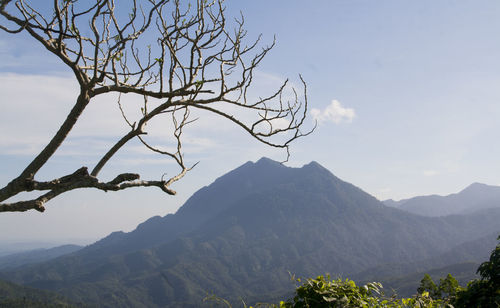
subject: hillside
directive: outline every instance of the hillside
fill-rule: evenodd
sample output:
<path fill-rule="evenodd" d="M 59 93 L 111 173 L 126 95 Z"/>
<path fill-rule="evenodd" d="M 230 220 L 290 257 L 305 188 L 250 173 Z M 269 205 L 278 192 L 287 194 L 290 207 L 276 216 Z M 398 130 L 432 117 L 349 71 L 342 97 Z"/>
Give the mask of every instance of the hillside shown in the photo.
<path fill-rule="evenodd" d="M 0 270 L 6 270 L 29 264 L 38 263 L 50 260 L 56 258 L 60 256 L 69 254 L 80 250 L 83 246 L 73 245 L 63 245 L 55 247 L 46 249 L 38 249 L 22 252 L 12 254 L 0 257 Z"/>
<path fill-rule="evenodd" d="M 50 292 L 17 285 L 4 281 L 0 281 L 0 307 L 6 307 L 13 308 L 17 307 L 22 308 L 28 307 L 35 308 L 66 308 L 89 307 L 82 304 L 74 303 L 63 297 L 54 293 Z"/>
<path fill-rule="evenodd" d="M 326 273 L 348 276 L 388 263 L 400 264 L 436 258 L 463 244 L 499 231 L 500 208 L 469 215 L 461 215 L 439 218 L 421 217 L 385 205 L 353 185 L 342 181 L 317 163 L 313 162 L 300 168 L 289 168 L 268 159 L 262 159 L 255 163 L 249 162 L 225 175 L 197 192 L 173 215 L 152 218 L 130 233 L 116 233 L 69 256 L 37 265 L 27 266 L 19 270 L 2 274 L 5 278 L 31 286 L 58 291 L 72 299 L 98 303 L 105 307 L 198 307 L 205 296 L 212 293 L 238 302 L 241 296 L 247 303 L 283 298 L 294 287 L 289 278 L 290 272 L 299 276 L 308 277 Z M 453 264 L 453 257 L 447 261 Z"/>
<path fill-rule="evenodd" d="M 382 282 L 389 290 L 394 289 L 400 296 L 410 296 L 414 294 L 420 280 L 425 273 L 429 273 L 433 279 L 438 281 L 449 273 L 453 275 L 464 286 L 472 279 L 478 277 L 476 273 L 478 265 L 488 259 L 492 249 L 496 244 L 495 238 L 500 232 L 496 232 L 485 236 L 459 245 L 438 256 L 413 262 L 391 263 L 379 265 L 351 276 L 354 279 L 367 282 L 376 280 Z"/>
<path fill-rule="evenodd" d="M 469 186 L 458 193 L 445 196 L 432 195 L 428 196 L 420 196 L 409 199 L 399 200 L 401 201 L 387 200 L 383 202 L 388 206 L 397 208 L 419 215 L 433 217 L 461 214 L 466 214 L 481 210 L 493 208 L 500 208 L 500 187 L 487 185 L 479 183 L 474 183 Z"/>

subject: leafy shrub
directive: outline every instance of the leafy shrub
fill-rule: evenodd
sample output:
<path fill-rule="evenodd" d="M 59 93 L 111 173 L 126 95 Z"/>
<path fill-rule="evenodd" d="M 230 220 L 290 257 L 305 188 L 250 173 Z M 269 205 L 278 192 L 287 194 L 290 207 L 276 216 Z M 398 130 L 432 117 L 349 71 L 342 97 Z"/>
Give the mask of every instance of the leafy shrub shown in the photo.
<path fill-rule="evenodd" d="M 394 296 L 389 298 L 385 297 L 382 292 L 382 285 L 376 282 L 370 283 L 363 286 L 357 286 L 354 281 L 348 279 L 342 280 L 343 279 L 332 280 L 328 277 L 319 276 L 315 279 L 307 279 L 305 283 L 298 287 L 293 298 L 287 302 L 283 302 L 273 307 L 286 308 L 366 308 L 370 307 L 379 308 L 385 307 L 390 308 L 402 308 L 419 307 L 424 308 L 453 307 L 444 300 L 440 299 L 435 300 L 425 291 L 412 298 L 408 298 L 398 299 Z"/>
<path fill-rule="evenodd" d="M 432 279 L 428 274 L 425 274 L 422 280 L 421 280 L 419 288 L 417 290 L 418 294 L 422 294 L 426 292 L 434 299 L 439 299 L 445 302 L 452 302 L 456 299 L 457 293 L 458 293 L 464 290 L 464 288 L 460 287 L 457 280 L 449 273 L 445 279 L 440 279 L 439 285 L 436 285 Z"/>
<path fill-rule="evenodd" d="M 322 276 L 319 276 L 315 279 L 307 279 L 305 283 L 296 289 L 296 294 L 292 300 L 286 303 L 281 303 L 280 307 L 294 307 L 298 308 L 307 307 L 365 307 L 372 298 L 371 293 L 379 293 L 379 290 L 382 286 L 378 283 L 371 283 L 361 287 L 356 286 L 354 281 L 347 279 L 331 280 L 328 275 L 326 279 Z"/>
<path fill-rule="evenodd" d="M 454 304 L 456 308 L 461 308 L 472 307 L 481 308 L 500 307 L 500 242 L 492 252 L 489 260 L 481 264 L 477 271 L 481 277 L 480 279 L 469 282 L 466 289 L 458 292 L 457 297 Z M 500 241 L 500 236 L 496 239 Z"/>

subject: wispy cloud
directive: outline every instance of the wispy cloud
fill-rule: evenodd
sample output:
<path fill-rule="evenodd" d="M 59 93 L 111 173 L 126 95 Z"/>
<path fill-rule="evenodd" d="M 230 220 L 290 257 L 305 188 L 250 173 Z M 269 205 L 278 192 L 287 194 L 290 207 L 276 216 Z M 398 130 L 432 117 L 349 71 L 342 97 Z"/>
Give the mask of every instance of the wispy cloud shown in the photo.
<path fill-rule="evenodd" d="M 315 108 L 311 109 L 311 114 L 314 120 L 315 120 L 320 124 L 324 122 L 332 122 L 336 124 L 339 124 L 343 122 L 348 122 L 349 124 L 353 120 L 356 115 L 354 109 L 350 108 L 346 108 L 342 106 L 340 102 L 336 100 L 332 100 L 332 102 L 323 110 Z"/>
<path fill-rule="evenodd" d="M 438 174 L 438 171 L 434 170 L 425 170 L 424 172 L 423 170 L 423 175 L 429 177 L 434 176 Z"/>
<path fill-rule="evenodd" d="M 135 166 L 152 165 L 156 165 L 160 166 L 165 165 L 174 165 L 175 161 L 174 160 L 163 157 L 151 158 L 147 157 L 149 158 L 124 158 L 120 159 L 115 162 L 116 165 Z"/>
<path fill-rule="evenodd" d="M 41 150 L 54 134 L 66 117 L 74 103 L 78 91 L 78 87 L 72 76 L 32 75 L 9 73 L 0 73 L 0 104 L 2 112 L 0 114 L 0 154 L 31 155 Z M 69 136 L 68 141 L 75 137 L 108 138 L 115 139 L 129 130 L 123 120 L 113 98 L 105 97 L 93 101 L 87 108 Z M 89 152 L 89 146 L 82 146 L 81 140 L 73 140 L 73 147 L 67 147 L 71 144 L 65 143 L 66 149 L 74 152 L 77 145 Z"/>
<path fill-rule="evenodd" d="M 6 155 L 36 155 L 54 134 L 64 120 L 73 105 L 78 93 L 78 86 L 72 75 L 30 74 L 0 72 L 0 132 L 0 153 Z M 87 107 L 65 142 L 57 152 L 56 156 L 75 156 L 97 157 L 103 154 L 117 139 L 130 130 L 123 119 L 116 102 L 118 96 L 108 95 L 96 98 Z M 199 117 L 198 121 L 186 127 L 183 140 L 183 152 L 187 154 L 201 154 L 221 146 L 221 142 L 226 144 L 238 144 L 242 136 L 248 136 L 231 122 L 214 115 L 193 110 L 192 119 Z M 172 134 L 172 120 L 169 115 L 151 121 L 146 128 L 149 134 L 145 138 L 152 144 L 163 149 L 170 149 L 175 152 L 177 145 Z M 259 73 L 253 97 L 250 97 L 251 102 L 259 98 L 255 94 L 268 94 L 280 86 L 284 79 L 270 74 Z M 142 98 L 134 95 L 123 95 L 121 101 L 124 111 L 131 122 L 137 121 L 143 102 Z M 245 123 L 251 123 L 258 114 L 245 112 L 221 103 L 216 106 L 235 114 Z M 150 152 L 141 144 L 127 146 L 127 151 L 136 155 L 143 155 Z M 274 128 L 283 128 L 289 125 L 288 121 L 281 119 L 272 122 Z M 7 46 L 0 39 L 0 51 Z M 151 100 L 150 103 L 154 105 L 157 101 Z"/>

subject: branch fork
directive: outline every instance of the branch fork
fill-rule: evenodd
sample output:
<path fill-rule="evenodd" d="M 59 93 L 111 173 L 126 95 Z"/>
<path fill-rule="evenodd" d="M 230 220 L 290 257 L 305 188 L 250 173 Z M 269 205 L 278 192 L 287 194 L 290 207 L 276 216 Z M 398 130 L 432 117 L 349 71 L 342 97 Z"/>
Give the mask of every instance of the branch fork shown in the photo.
<path fill-rule="evenodd" d="M 289 157 L 289 146 L 295 140 L 311 133 L 314 129 L 302 131 L 308 107 L 306 82 L 299 76 L 304 90 L 301 96 L 293 89 L 290 99 L 285 99 L 288 80 L 273 92 L 256 100 L 250 98 L 256 68 L 275 45 L 275 41 L 259 50 L 261 36 L 247 44 L 243 16 L 234 22 L 235 30 L 228 25 L 223 0 L 197 0 L 195 5 L 187 5 L 179 0 L 132 1 L 121 7 L 116 0 L 78 1 L 53 0 L 53 12 L 47 12 L 45 2 L 24 0 L 0 0 L 0 30 L 12 33 L 27 32 L 39 46 L 48 50 L 71 70 L 80 87 L 80 91 L 72 109 L 50 142 L 16 178 L 0 189 L 0 211 L 24 211 L 32 209 L 43 212 L 47 202 L 61 194 L 78 188 L 94 188 L 105 191 L 115 191 L 136 187 L 157 187 L 169 195 L 176 194 L 170 187 L 197 164 L 188 167 L 183 154 L 183 133 L 196 119 L 190 118 L 193 110 L 207 111 L 213 115 L 227 120 L 246 131 L 250 136 L 271 147 L 286 149 L 286 162 Z M 117 104 L 123 118 L 130 128 L 100 157 L 90 173 L 85 166 L 70 174 L 46 182 L 34 180 L 37 174 L 66 139 L 83 112 L 95 97 L 110 93 L 118 94 Z M 123 146 L 133 139 L 138 139 L 148 150 L 175 161 L 180 171 L 170 178 L 157 181 L 143 181 L 137 173 L 121 173 L 108 183 L 97 180 L 99 173 Z M 171 136 L 167 141 L 176 145 L 169 148 L 152 145 L 146 127 L 147 122 L 160 118 L 170 122 Z M 121 102 L 122 95 L 132 95 L 144 98 L 141 116 L 133 118 L 126 114 L 130 107 Z M 36 199 L 15 202 L 5 202 L 10 198 L 27 191 L 45 192 Z M 276 123 L 289 123 L 286 127 L 276 126 Z M 158 39 L 146 42 L 153 34 Z M 253 118 L 249 123 L 247 114 Z"/>

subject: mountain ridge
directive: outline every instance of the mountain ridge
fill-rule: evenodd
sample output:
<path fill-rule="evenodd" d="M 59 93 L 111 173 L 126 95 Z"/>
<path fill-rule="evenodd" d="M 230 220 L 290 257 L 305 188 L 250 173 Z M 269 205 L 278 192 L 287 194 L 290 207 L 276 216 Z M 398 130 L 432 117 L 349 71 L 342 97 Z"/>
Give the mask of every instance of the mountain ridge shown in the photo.
<path fill-rule="evenodd" d="M 34 263 L 38 263 L 46 261 L 65 255 L 75 252 L 83 248 L 83 246 L 67 244 L 46 249 L 42 248 L 20 252 L 15 253 L 6 255 L 0 257 L 0 270 L 12 269 L 16 267 Z"/>
<path fill-rule="evenodd" d="M 391 199 L 382 201 L 385 205 L 397 208 L 418 215 L 433 217 L 444 216 L 458 214 L 467 214 L 476 211 L 489 208 L 500 208 L 500 187 L 475 182 L 458 192 L 444 196 L 438 195 L 419 196 L 407 199 L 396 201 Z"/>
<path fill-rule="evenodd" d="M 290 291 L 289 272 L 306 278 L 326 273 L 348 276 L 384 263 L 416 262 L 437 257 L 456 246 L 497 231 L 500 209 L 469 217 L 457 215 L 443 218 L 423 217 L 386 206 L 372 196 L 353 185 L 343 181 L 317 163 L 310 163 L 298 168 L 292 168 L 264 159 L 254 163 L 248 162 L 219 178 L 193 195 L 176 214 L 151 218 L 130 233 L 115 233 L 73 255 L 39 265 L 28 266 L 14 272 L 2 273 L 3 277 L 26 285 L 58 291 L 75 300 L 101 304 L 105 307 L 197 307 L 207 292 L 233 300 L 239 295 L 250 303 L 254 301 L 281 298 Z"/>

